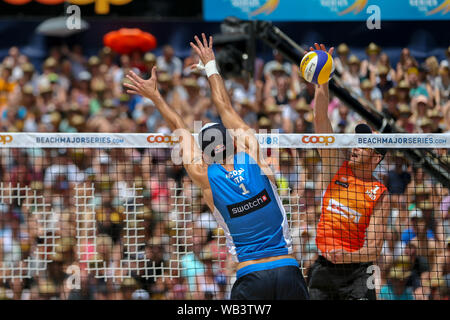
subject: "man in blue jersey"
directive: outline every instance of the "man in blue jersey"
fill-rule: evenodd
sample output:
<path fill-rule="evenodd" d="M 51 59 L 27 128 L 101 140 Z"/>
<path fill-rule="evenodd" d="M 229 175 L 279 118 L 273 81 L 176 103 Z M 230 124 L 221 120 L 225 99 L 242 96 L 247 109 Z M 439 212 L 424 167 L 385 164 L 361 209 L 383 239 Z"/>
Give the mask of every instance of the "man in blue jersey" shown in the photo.
<path fill-rule="evenodd" d="M 217 70 L 212 45 L 212 37 L 207 41 L 206 36 L 202 34 L 203 43 L 196 35 L 195 44 L 191 42 L 191 46 L 199 56 L 200 63 L 191 67 L 205 69 L 211 88 L 213 101 L 220 115 L 223 125 L 218 123 L 209 123 L 202 128 L 199 134 L 201 152 L 183 120 L 163 99 L 157 88 L 156 68 L 153 68 L 151 79 L 144 80 L 131 71 L 127 76 L 132 82 L 126 85 L 130 94 L 139 94 L 152 100 L 172 130 L 180 136 L 184 167 L 194 183 L 202 189 L 205 201 L 213 213 L 219 225 L 224 229 L 229 251 L 238 264 L 236 278 L 231 294 L 231 299 L 309 299 L 307 288 L 298 264 L 292 254 L 292 244 L 285 211 L 277 192 L 273 173 L 260 154 L 258 141 L 247 125 L 233 108 L 222 79 Z"/>

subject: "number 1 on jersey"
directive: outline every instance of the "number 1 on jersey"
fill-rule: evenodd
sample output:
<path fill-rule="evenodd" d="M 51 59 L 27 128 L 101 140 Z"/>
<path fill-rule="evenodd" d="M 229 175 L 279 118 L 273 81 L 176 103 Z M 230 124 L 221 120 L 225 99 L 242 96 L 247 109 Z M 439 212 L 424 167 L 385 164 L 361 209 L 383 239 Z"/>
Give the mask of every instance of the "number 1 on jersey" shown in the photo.
<path fill-rule="evenodd" d="M 246 189 L 245 185 L 242 183 L 238 186 L 243 190 L 243 193 L 241 194 L 245 195 L 249 193 L 250 193 L 250 191 Z"/>

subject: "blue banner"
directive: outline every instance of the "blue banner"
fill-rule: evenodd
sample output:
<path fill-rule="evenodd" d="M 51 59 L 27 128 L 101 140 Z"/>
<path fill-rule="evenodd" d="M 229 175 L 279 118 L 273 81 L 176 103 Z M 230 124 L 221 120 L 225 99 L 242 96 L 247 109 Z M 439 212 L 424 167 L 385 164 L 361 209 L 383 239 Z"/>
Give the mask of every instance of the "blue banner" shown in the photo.
<path fill-rule="evenodd" d="M 382 20 L 390 21 L 397 20 L 450 20 L 450 0 L 203 0 L 203 13 L 205 21 L 220 21 L 229 16 L 235 16 L 242 19 L 249 20 L 294 21 L 365 21 L 373 14 L 380 14 Z"/>

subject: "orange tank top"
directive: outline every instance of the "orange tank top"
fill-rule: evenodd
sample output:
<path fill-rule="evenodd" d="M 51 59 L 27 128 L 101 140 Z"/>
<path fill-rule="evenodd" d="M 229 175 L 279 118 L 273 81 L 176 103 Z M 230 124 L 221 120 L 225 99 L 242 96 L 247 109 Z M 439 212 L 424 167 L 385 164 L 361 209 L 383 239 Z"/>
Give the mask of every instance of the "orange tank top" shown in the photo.
<path fill-rule="evenodd" d="M 328 252 L 332 250 L 345 250 L 349 252 L 358 250 L 364 245 L 366 229 L 368 227 L 373 210 L 377 201 L 386 189 L 384 185 L 377 181 L 372 181 L 366 182 L 356 178 L 348 164 L 348 161 L 345 161 L 333 178 L 326 191 L 323 197 L 321 215 L 316 234 L 316 244 L 320 252 Z"/>

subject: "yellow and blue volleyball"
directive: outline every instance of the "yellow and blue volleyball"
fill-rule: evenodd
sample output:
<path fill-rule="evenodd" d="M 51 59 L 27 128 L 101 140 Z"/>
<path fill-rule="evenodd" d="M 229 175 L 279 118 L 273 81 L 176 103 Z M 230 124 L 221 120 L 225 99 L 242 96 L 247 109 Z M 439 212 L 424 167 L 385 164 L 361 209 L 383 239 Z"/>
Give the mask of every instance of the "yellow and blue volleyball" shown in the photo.
<path fill-rule="evenodd" d="M 318 84 L 323 84 L 328 82 L 333 75 L 335 68 L 334 64 L 333 59 L 329 53 L 320 50 L 316 50 L 307 53 L 303 58 L 300 65 L 300 71 L 303 78 L 307 81 L 311 83 Z"/>

